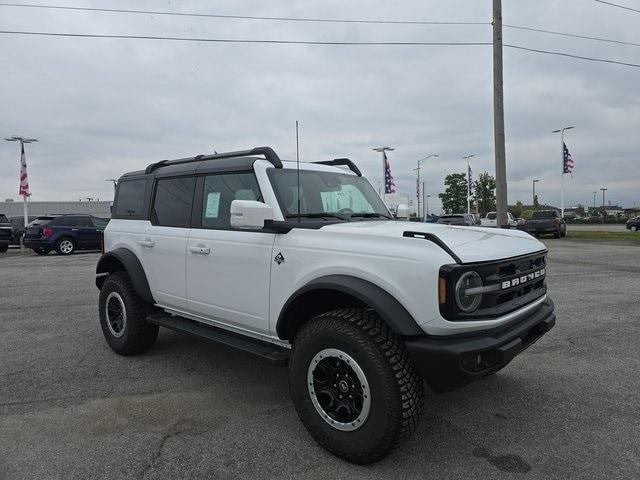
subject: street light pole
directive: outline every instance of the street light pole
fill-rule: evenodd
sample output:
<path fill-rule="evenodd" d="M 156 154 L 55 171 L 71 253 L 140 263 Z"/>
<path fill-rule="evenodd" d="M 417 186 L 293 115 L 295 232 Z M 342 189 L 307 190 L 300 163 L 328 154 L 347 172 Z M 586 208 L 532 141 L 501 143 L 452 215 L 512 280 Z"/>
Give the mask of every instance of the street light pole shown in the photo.
<path fill-rule="evenodd" d="M 23 163 L 24 144 L 32 143 L 39 141 L 34 138 L 23 137 L 14 135 L 14 136 L 5 139 L 6 141 L 15 142 L 19 142 L 21 149 L 20 166 L 21 164 L 21 171 L 23 167 L 22 161 Z M 27 195 L 23 194 L 23 217 L 25 232 L 28 224 L 28 214 Z M 23 239 L 21 236 L 20 241 L 20 248 L 22 253 L 24 253 L 24 248 Z M 26 162 L 24 167 L 26 171 Z"/>
<path fill-rule="evenodd" d="M 564 150 L 564 131 L 575 128 L 574 126 L 569 126 L 553 131 L 552 133 L 561 133 L 561 157 L 562 161 L 561 190 L 561 215 L 564 219 L 564 181 L 565 175 Z"/>
<path fill-rule="evenodd" d="M 471 179 L 469 174 L 470 170 L 470 164 L 469 160 L 475 156 L 475 154 L 471 154 L 462 157 L 463 160 L 466 160 L 467 164 L 467 182 L 468 186 L 467 191 L 467 214 L 470 214 L 470 209 L 471 187 Z"/>
<path fill-rule="evenodd" d="M 421 163 L 432 157 L 439 157 L 439 154 L 429 154 L 429 155 L 417 161 L 417 168 L 412 170 L 417 172 L 416 194 L 417 202 L 417 218 L 420 218 L 420 175 Z M 424 200 L 423 203 L 424 205 Z"/>
<path fill-rule="evenodd" d="M 606 212 L 605 207 L 605 192 L 609 189 L 607 188 L 600 188 L 600 189 L 602 192 L 602 218 L 603 218 L 602 222 L 604 225 L 605 221 L 605 216 Z"/>
<path fill-rule="evenodd" d="M 539 179 L 533 179 L 533 191 L 532 204 L 535 209 L 536 199 L 536 183 L 539 182 Z"/>
<path fill-rule="evenodd" d="M 388 151 L 393 151 L 396 149 L 391 147 L 385 146 L 382 147 L 378 147 L 371 149 L 374 151 L 381 152 L 382 154 L 382 180 L 384 188 L 384 193 L 386 193 L 386 184 L 385 180 L 386 170 L 386 156 L 385 152 Z"/>
<path fill-rule="evenodd" d="M 597 192 L 593 191 L 595 192 L 591 192 L 593 193 L 593 202 L 594 214 L 596 210 L 596 198 Z"/>
<path fill-rule="evenodd" d="M 428 219 L 429 215 L 429 197 L 430 199 L 431 195 L 426 195 L 426 213 L 425 222 Z"/>

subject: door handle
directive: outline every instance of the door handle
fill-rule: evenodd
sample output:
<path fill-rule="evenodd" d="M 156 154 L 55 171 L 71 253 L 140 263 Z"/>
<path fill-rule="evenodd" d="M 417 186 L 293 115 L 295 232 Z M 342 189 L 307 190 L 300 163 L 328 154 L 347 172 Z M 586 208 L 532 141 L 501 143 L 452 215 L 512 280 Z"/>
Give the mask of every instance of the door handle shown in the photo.
<path fill-rule="evenodd" d="M 210 248 L 205 246 L 193 246 L 188 248 L 191 253 L 205 255 L 209 255 L 210 253 Z"/>
<path fill-rule="evenodd" d="M 155 246 L 155 242 L 149 239 L 143 239 L 145 240 L 140 240 L 138 241 L 139 245 L 140 245 L 147 248 L 151 248 Z"/>

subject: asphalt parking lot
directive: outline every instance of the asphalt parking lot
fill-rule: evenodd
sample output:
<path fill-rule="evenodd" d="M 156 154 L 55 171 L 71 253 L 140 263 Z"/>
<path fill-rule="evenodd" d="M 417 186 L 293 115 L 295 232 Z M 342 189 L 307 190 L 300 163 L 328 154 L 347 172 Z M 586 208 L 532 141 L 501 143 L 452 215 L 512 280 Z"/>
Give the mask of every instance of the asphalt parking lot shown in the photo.
<path fill-rule="evenodd" d="M 427 392 L 425 413 L 416 435 L 379 464 L 362 467 L 340 461 L 315 444 L 299 421 L 288 395 L 286 371 L 243 353 L 163 329 L 155 346 L 143 356 L 124 358 L 113 354 L 104 341 L 97 321 L 97 291 L 93 282 L 97 253 L 82 253 L 70 257 L 9 254 L 0 257 L 0 479 L 281 478 L 309 479 L 350 478 L 452 479 L 495 478 L 560 479 L 640 479 L 640 307 L 640 248 L 632 245 L 571 242 L 565 239 L 545 241 L 550 249 L 549 284 L 557 308 L 558 326 L 497 375 L 443 396 Z"/>

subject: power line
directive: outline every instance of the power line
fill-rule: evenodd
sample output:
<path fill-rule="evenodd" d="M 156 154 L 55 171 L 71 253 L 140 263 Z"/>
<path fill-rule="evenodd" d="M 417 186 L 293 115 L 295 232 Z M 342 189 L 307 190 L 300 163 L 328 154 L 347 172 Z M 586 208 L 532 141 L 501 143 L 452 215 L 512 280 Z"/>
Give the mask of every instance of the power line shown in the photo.
<path fill-rule="evenodd" d="M 213 43 L 270 44 L 296 45 L 355 46 L 484 46 L 491 45 L 491 42 L 425 42 L 415 41 L 393 42 L 378 42 L 364 41 L 360 42 L 350 41 L 311 41 L 287 40 L 243 39 L 202 38 L 188 37 L 152 36 L 136 35 L 92 34 L 81 34 L 27 31 L 14 31 L 0 30 L 0 34 L 7 34 L 37 36 L 70 37 L 87 38 L 131 39 L 136 40 L 160 40 L 204 43 L 202 42 Z"/>
<path fill-rule="evenodd" d="M 544 50 L 525 47 L 516 45 L 504 44 L 504 47 L 537 53 L 544 54 L 560 56 L 595 62 L 599 62 L 613 64 L 638 68 L 640 68 L 640 64 L 636 64 L 612 60 L 599 58 L 576 55 L 563 52 Z"/>
<path fill-rule="evenodd" d="M 40 36 L 105 39 L 159 40 L 204 43 L 266 44 L 297 45 L 338 46 L 490 46 L 492 42 L 419 42 L 415 41 L 397 42 L 378 42 L 318 41 L 282 40 L 250 39 L 195 38 L 187 37 L 150 36 L 136 35 L 88 34 L 57 33 L 53 32 L 19 31 L 0 30 L 0 34 L 7 34 L 31 36 Z M 640 64 L 636 64 L 613 60 L 576 55 L 563 52 L 544 50 L 509 44 L 504 44 L 503 47 L 536 53 L 560 56 L 595 62 L 599 62 L 639 68 Z"/>
<path fill-rule="evenodd" d="M 640 13 L 640 10 L 629 7 L 622 5 L 606 1 L 600 0 L 594 0 L 595 2 L 600 3 L 627 10 L 635 12 Z"/>
<path fill-rule="evenodd" d="M 344 19 L 292 17 L 264 16 L 252 16 L 196 13 L 192 12 L 177 12 L 145 10 L 119 9 L 83 7 L 77 7 L 53 5 L 39 5 L 16 3 L 0 3 L 1 6 L 65 10 L 133 14 L 141 14 L 171 16 L 210 18 L 233 19 L 260 20 L 280 21 L 303 22 L 328 23 L 382 24 L 432 25 L 490 25 L 490 22 L 441 21 L 406 20 Z"/>
<path fill-rule="evenodd" d="M 554 35 L 568 37 L 591 40 L 596 41 L 619 44 L 623 45 L 636 46 L 640 46 L 640 43 L 636 43 L 600 37 L 596 37 L 587 35 L 575 34 L 563 32 L 548 30 L 538 28 L 523 26 L 503 24 L 503 27 L 507 28 L 523 30 Z"/>
<path fill-rule="evenodd" d="M 240 19 L 274 21 L 330 23 L 369 24 L 378 25 L 382 24 L 399 25 L 463 25 L 467 26 L 480 25 L 490 25 L 490 22 L 441 21 L 413 20 L 352 19 L 344 19 L 296 17 L 256 16 L 250 16 L 219 14 L 211 14 L 187 12 L 178 12 L 147 10 L 116 9 L 106 8 L 61 6 L 57 5 L 38 5 L 18 3 L 0 3 L 1 6 L 79 11 L 106 13 L 140 14 L 170 16 L 230 19 Z M 632 46 L 640 46 L 640 43 L 629 42 L 625 41 L 579 34 L 575 34 L 519 25 L 504 24 L 503 27 L 513 29 L 522 30 L 559 36 L 583 39 Z"/>

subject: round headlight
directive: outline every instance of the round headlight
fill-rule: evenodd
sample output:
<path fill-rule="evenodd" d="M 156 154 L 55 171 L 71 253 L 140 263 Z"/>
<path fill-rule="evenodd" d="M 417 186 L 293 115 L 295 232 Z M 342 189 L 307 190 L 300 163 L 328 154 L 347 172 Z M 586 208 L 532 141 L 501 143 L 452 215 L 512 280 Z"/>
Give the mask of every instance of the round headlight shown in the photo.
<path fill-rule="evenodd" d="M 482 299 L 482 293 L 468 294 L 468 290 L 479 287 L 483 285 L 480 275 L 476 271 L 471 271 L 463 274 L 456 283 L 455 294 L 456 305 L 465 313 L 470 313 L 476 310 L 480 306 Z"/>

